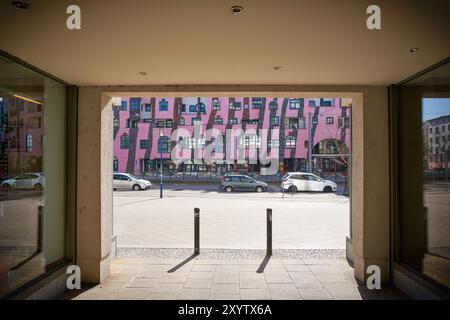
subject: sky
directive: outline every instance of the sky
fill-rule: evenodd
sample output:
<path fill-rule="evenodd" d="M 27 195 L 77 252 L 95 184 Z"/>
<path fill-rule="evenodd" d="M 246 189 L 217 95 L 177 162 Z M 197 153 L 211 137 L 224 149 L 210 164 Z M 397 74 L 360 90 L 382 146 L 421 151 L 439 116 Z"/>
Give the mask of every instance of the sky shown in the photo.
<path fill-rule="evenodd" d="M 443 116 L 450 115 L 450 98 L 422 98 L 422 120 L 425 121 Z"/>

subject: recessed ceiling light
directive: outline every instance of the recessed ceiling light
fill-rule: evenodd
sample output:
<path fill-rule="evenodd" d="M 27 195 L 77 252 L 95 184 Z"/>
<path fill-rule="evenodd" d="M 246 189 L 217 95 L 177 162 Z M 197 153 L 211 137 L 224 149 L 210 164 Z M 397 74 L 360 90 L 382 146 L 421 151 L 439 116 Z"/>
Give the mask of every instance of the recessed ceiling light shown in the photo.
<path fill-rule="evenodd" d="M 275 66 L 272 68 L 276 71 L 282 70 L 280 69 L 283 67 L 280 66 Z"/>
<path fill-rule="evenodd" d="M 232 14 L 238 14 L 242 13 L 243 9 L 243 7 L 235 5 L 236 6 L 232 6 L 230 10 Z"/>
<path fill-rule="evenodd" d="M 408 51 L 411 53 L 414 53 L 418 51 L 420 49 L 418 48 L 412 48 Z"/>
<path fill-rule="evenodd" d="M 147 75 L 147 72 L 139 72 L 139 74 L 143 76 Z"/>
<path fill-rule="evenodd" d="M 30 7 L 30 5 L 28 3 L 20 1 L 12 1 L 11 4 L 17 8 L 22 9 L 29 9 Z"/>

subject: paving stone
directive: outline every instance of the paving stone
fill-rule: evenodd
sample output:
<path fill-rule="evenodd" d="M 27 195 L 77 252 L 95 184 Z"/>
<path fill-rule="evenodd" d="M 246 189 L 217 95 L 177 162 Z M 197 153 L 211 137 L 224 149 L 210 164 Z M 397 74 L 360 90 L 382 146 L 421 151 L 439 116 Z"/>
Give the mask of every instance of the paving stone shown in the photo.
<path fill-rule="evenodd" d="M 164 271 L 166 272 L 172 268 L 174 266 L 169 265 L 155 264 L 149 264 L 142 268 L 142 271 Z"/>
<path fill-rule="evenodd" d="M 353 270 L 344 259 L 328 258 L 322 260 L 303 258 L 269 259 L 263 273 L 256 273 L 264 258 L 264 254 L 259 258 L 242 258 L 239 249 L 235 255 L 241 258 L 232 258 L 229 265 L 225 263 L 223 257 L 211 259 L 195 259 L 170 273 L 166 272 L 187 258 L 185 257 L 167 260 L 171 263 L 164 263 L 164 259 L 155 260 L 158 264 L 152 265 L 150 258 L 140 261 L 136 259 L 122 259 L 116 265 L 116 260 L 112 261 L 113 274 L 101 284 L 89 288 L 75 296 L 67 297 L 80 300 L 129 299 L 222 299 L 226 300 L 243 299 L 316 299 L 402 299 L 407 298 L 394 288 L 385 287 L 381 290 L 368 290 L 366 286 L 355 279 Z M 197 264 L 198 260 L 203 260 L 204 264 Z M 222 264 L 216 266 L 213 262 L 217 261 Z"/>
<path fill-rule="evenodd" d="M 124 288 L 121 292 L 117 294 L 116 298 L 121 300 L 126 299 L 124 300 L 133 299 L 144 299 L 148 296 L 150 292 L 149 288 Z"/>
<path fill-rule="evenodd" d="M 345 279 L 341 276 L 337 274 L 317 274 L 316 277 L 321 283 L 347 283 L 346 279 Z"/>
<path fill-rule="evenodd" d="M 212 286 L 212 279 L 196 279 L 188 278 L 184 284 L 183 288 L 203 288 L 210 289 Z"/>
<path fill-rule="evenodd" d="M 127 283 L 133 280 L 135 276 L 135 274 L 131 273 L 118 273 L 113 275 L 107 278 L 108 282 L 124 283 Z"/>
<path fill-rule="evenodd" d="M 327 290 L 332 296 L 334 299 L 339 300 L 361 300 L 362 298 L 360 291 L 358 289 L 347 284 L 339 283 L 324 283 L 324 285 Z"/>
<path fill-rule="evenodd" d="M 329 292 L 325 289 L 298 289 L 299 292 L 301 296 L 304 300 L 332 300 L 333 298 Z"/>
<path fill-rule="evenodd" d="M 151 293 L 144 299 L 149 300 L 177 300 L 179 296 L 179 294 L 161 293 Z"/>
<path fill-rule="evenodd" d="M 171 273 L 173 274 L 167 274 L 162 278 L 158 280 L 161 283 L 184 283 L 189 275 L 186 273 L 179 274 L 177 273 Z"/>
<path fill-rule="evenodd" d="M 152 293 L 157 294 L 155 293 L 162 294 L 160 293 L 169 294 L 178 294 L 181 290 L 183 288 L 183 284 L 181 283 L 158 283 L 158 285 L 154 288 L 150 288 L 149 291 L 150 289 L 149 293 Z"/>
<path fill-rule="evenodd" d="M 239 269 L 238 265 L 216 265 L 215 270 L 216 273 L 231 274 L 237 274 L 239 273 Z"/>
<path fill-rule="evenodd" d="M 292 264 L 290 265 L 285 265 L 286 270 L 289 272 L 305 272 L 310 271 L 307 267 L 306 265 L 298 264 Z"/>
<path fill-rule="evenodd" d="M 264 279 L 264 273 L 258 273 L 254 271 L 242 271 L 244 272 L 239 272 L 239 278 L 240 280 L 245 279 Z"/>
<path fill-rule="evenodd" d="M 317 275 L 321 274 L 322 275 L 326 274 L 329 275 L 334 275 L 338 274 L 337 272 L 328 266 L 326 265 L 307 265 L 308 269 L 314 274 Z"/>
<path fill-rule="evenodd" d="M 239 267 L 239 272 L 255 272 L 259 269 L 260 265 L 252 264 L 240 264 Z"/>
<path fill-rule="evenodd" d="M 267 288 L 267 284 L 264 278 L 256 278 L 252 279 L 240 279 L 240 284 L 239 282 L 240 288 L 247 289 L 256 289 Z"/>
<path fill-rule="evenodd" d="M 239 263 L 239 259 L 216 259 L 215 265 L 238 265 Z"/>
<path fill-rule="evenodd" d="M 121 292 L 127 285 L 127 283 L 109 282 L 106 281 L 101 284 L 97 286 L 97 287 L 109 292 L 116 293 Z M 92 287 L 91 291 L 93 289 Z"/>
<path fill-rule="evenodd" d="M 149 271 L 143 270 L 139 272 L 136 277 L 139 278 L 160 279 L 167 275 L 167 272 L 163 271 Z"/>
<path fill-rule="evenodd" d="M 268 286 L 272 299 L 277 300 L 300 300 L 301 296 L 298 291 L 294 284 L 281 284 L 277 283 L 279 284 L 268 284 Z"/>
<path fill-rule="evenodd" d="M 213 278 L 213 282 L 215 283 L 232 284 L 239 284 L 239 275 L 237 274 L 219 274 L 215 273 Z"/>
<path fill-rule="evenodd" d="M 132 282 L 127 285 L 127 288 L 151 288 L 155 287 L 158 281 L 157 279 L 138 278 L 135 278 Z"/>
<path fill-rule="evenodd" d="M 91 292 L 86 292 L 79 295 L 73 298 L 75 300 L 113 300 L 117 299 L 117 297 L 118 293 L 106 292 L 97 292 L 93 291 Z"/>
<path fill-rule="evenodd" d="M 212 279 L 214 274 L 213 272 L 197 272 L 193 271 L 189 273 L 188 279 Z"/>
<path fill-rule="evenodd" d="M 213 264 L 197 264 L 192 266 L 191 272 L 195 272 L 199 271 L 206 272 L 204 271 L 214 272 L 215 268 L 215 265 Z"/>
<path fill-rule="evenodd" d="M 195 265 L 207 264 L 210 265 L 216 265 L 216 259 L 215 259 L 200 258 L 195 260 Z"/>
<path fill-rule="evenodd" d="M 303 265 L 305 264 L 303 259 L 281 259 L 282 263 L 286 266 L 291 265 Z"/>
<path fill-rule="evenodd" d="M 211 290 L 210 289 L 196 288 L 183 288 L 180 293 L 178 298 L 181 300 L 205 300 L 209 299 L 211 294 Z"/>
<path fill-rule="evenodd" d="M 210 300 L 239 300 L 241 299 L 240 294 L 233 295 L 227 294 L 211 294 L 210 296 Z"/>
<path fill-rule="evenodd" d="M 240 289 L 240 295 L 241 299 L 246 300 L 270 300 L 271 298 L 270 291 L 266 288 L 262 288 L 264 289 Z"/>
<path fill-rule="evenodd" d="M 281 275 L 286 274 L 284 275 L 288 275 L 288 271 L 283 267 L 284 268 L 280 268 L 276 267 L 278 268 L 270 268 L 264 269 L 263 274 Z"/>
<path fill-rule="evenodd" d="M 214 283 L 211 289 L 211 293 L 214 294 L 219 295 L 239 295 L 239 284 L 222 284 Z"/>
<path fill-rule="evenodd" d="M 255 265 L 259 266 L 261 264 L 261 260 L 259 259 L 239 259 L 238 262 L 239 265 Z"/>
<path fill-rule="evenodd" d="M 270 283 L 283 284 L 292 284 L 293 282 L 289 274 L 286 272 L 287 273 L 279 274 L 265 274 L 265 279 L 268 284 Z"/>
<path fill-rule="evenodd" d="M 312 289 L 323 288 L 323 286 L 319 280 L 313 275 L 309 273 L 299 272 L 292 272 L 291 274 L 290 272 L 291 278 L 298 289 Z"/>

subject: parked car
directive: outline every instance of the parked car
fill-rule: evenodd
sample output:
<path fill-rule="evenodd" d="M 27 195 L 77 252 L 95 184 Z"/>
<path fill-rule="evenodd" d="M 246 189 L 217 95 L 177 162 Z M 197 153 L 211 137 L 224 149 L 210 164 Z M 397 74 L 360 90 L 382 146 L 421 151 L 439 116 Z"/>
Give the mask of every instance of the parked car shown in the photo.
<path fill-rule="evenodd" d="M 150 181 L 144 179 L 140 179 L 130 174 L 124 173 L 114 173 L 113 178 L 113 189 L 127 189 L 136 191 L 150 189 L 151 185 Z"/>
<path fill-rule="evenodd" d="M 43 173 L 24 173 L 19 175 L 14 178 L 5 180 L 1 184 L 1 189 L 7 191 L 13 189 L 33 189 L 37 191 L 41 191 L 45 184 L 45 179 Z"/>
<path fill-rule="evenodd" d="M 171 176 L 177 178 L 182 177 L 180 178 L 185 177 L 195 177 L 197 176 L 197 172 L 177 172 L 175 173 Z"/>
<path fill-rule="evenodd" d="M 251 191 L 262 192 L 268 190 L 268 184 L 264 182 L 258 181 L 251 178 L 249 176 L 237 174 L 226 175 L 221 178 L 220 189 L 227 192 L 238 191 Z"/>
<path fill-rule="evenodd" d="M 281 186 L 284 190 L 291 192 L 304 191 L 329 192 L 335 192 L 337 188 L 337 185 L 334 181 L 326 180 L 316 175 L 310 173 L 296 172 L 289 172 L 284 175 L 282 179 Z"/>

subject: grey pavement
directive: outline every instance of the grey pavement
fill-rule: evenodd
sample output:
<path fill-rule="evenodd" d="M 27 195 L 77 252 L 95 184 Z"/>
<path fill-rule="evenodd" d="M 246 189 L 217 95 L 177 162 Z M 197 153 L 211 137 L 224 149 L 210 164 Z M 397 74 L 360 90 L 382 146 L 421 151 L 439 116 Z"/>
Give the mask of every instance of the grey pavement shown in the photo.
<path fill-rule="evenodd" d="M 200 208 L 201 248 L 262 249 L 266 248 L 266 208 L 273 208 L 273 249 L 344 249 L 349 230 L 349 198 L 331 193 L 298 193 L 293 196 L 285 195 L 277 191 L 266 193 L 243 192 L 229 193 L 219 192 L 216 185 L 165 185 L 164 198 L 160 200 L 158 185 L 154 182 L 153 189 L 145 191 L 115 191 L 113 211 L 114 233 L 117 237 L 119 247 L 134 248 L 193 248 L 193 208 Z"/>
<path fill-rule="evenodd" d="M 352 269 L 344 258 L 326 259 L 281 259 L 277 257 L 258 259 L 251 258 L 225 259 L 204 257 L 200 255 L 183 258 L 117 258 L 111 262 L 111 276 L 101 284 L 91 287 L 83 285 L 82 290 L 67 291 L 60 299 L 103 300 L 139 299 L 160 300 L 192 299 L 201 300 L 215 299 L 226 300 L 251 300 L 256 299 L 269 300 L 273 299 L 290 300 L 323 300 L 327 299 L 348 300 L 377 299 L 406 299 L 401 293 L 391 287 L 383 286 L 381 290 L 369 290 L 361 283 L 355 280 Z"/>

